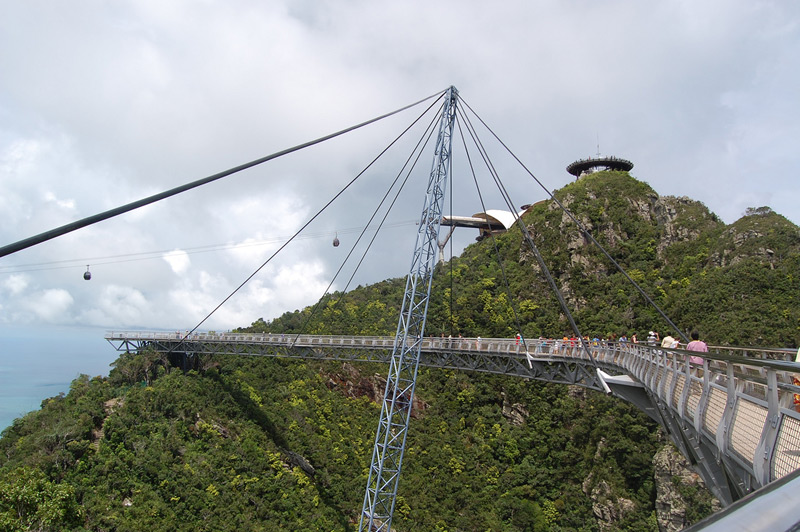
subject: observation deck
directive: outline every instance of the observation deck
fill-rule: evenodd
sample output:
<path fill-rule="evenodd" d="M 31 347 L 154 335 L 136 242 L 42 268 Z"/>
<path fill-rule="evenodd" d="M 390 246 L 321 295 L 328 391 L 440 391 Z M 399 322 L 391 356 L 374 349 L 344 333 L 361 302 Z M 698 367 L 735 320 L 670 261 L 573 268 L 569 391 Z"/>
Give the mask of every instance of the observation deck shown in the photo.
<path fill-rule="evenodd" d="M 572 163 L 566 167 L 567 171 L 578 178 L 583 175 L 597 171 L 605 170 L 630 171 L 634 165 L 631 161 L 613 156 L 603 157 L 581 159 Z"/>

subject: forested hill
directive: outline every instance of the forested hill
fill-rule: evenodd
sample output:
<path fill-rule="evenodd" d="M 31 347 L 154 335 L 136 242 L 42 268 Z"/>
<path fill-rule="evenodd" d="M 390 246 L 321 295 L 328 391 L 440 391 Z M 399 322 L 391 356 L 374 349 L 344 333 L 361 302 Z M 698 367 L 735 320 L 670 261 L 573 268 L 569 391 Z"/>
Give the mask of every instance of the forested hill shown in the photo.
<path fill-rule="evenodd" d="M 0 530 L 187 531 L 246 530 L 352 530 L 361 508 L 386 368 L 367 364 L 324 364 L 242 357 L 207 359 L 186 375 L 154 353 L 120 356 L 108 378 L 80 377 L 67 394 L 44 401 L 40 410 L 16 421 L 0 437 Z M 393 526 L 398 530 L 654 530 L 686 525 L 711 512 L 710 498 L 691 475 L 675 476 L 674 457 L 650 420 L 625 402 L 579 388 L 503 377 L 422 369 Z M 728 227 L 698 202 L 684 198 L 659 197 L 649 186 L 623 173 L 599 172 L 564 187 L 555 194 L 682 329 L 698 328 L 708 342 L 796 347 L 798 338 L 797 281 L 800 241 L 798 228 L 771 210 L 759 207 Z M 520 232 L 516 231 L 469 246 L 462 255 L 437 267 L 427 331 L 432 335 L 511 336 L 520 328 L 527 337 L 571 334 L 531 252 L 523 247 Z M 584 334 L 604 336 L 668 330 L 656 313 L 550 200 L 534 206 L 524 219 Z M 397 278 L 324 298 L 318 306 L 287 313 L 273 321 L 256 320 L 248 330 L 346 334 L 394 334 L 404 281 Z"/>
<path fill-rule="evenodd" d="M 752 208 L 737 222 L 726 226 L 700 202 L 684 197 L 660 197 L 650 186 L 623 172 L 599 172 L 585 176 L 554 193 L 556 197 L 679 328 L 687 333 L 696 328 L 708 342 L 719 345 L 796 347 L 800 336 L 800 309 L 796 304 L 800 291 L 800 228 L 767 207 Z M 573 335 L 532 252 L 526 247 L 516 226 L 505 235 L 468 246 L 461 255 L 437 267 L 426 334 L 496 337 L 512 337 L 519 328 L 526 337 Z M 564 296 L 584 336 L 645 335 L 651 330 L 675 333 L 597 246 L 592 243 L 554 201 L 543 201 L 533 206 L 523 220 Z M 287 313 L 269 323 L 259 320 L 246 330 L 343 334 L 394 334 L 405 280 L 394 279 L 354 290 L 345 296 L 335 292 L 317 306 Z"/>

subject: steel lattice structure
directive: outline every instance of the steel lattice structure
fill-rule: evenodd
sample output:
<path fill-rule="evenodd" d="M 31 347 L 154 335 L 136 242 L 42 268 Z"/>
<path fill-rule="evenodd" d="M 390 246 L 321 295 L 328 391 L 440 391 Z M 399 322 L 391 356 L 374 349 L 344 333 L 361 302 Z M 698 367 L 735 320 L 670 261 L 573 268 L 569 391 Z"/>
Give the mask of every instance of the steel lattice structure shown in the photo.
<path fill-rule="evenodd" d="M 375 442 L 359 526 L 359 530 L 389 531 L 396 499 L 419 364 L 421 341 L 424 335 L 433 271 L 437 260 L 438 242 L 448 175 L 451 167 L 452 134 L 456 117 L 457 90 L 451 86 L 447 91 L 440 121 L 435 154 L 418 231 L 412 262 L 406 285 Z"/>
<path fill-rule="evenodd" d="M 425 338 L 420 342 L 410 337 L 407 342 L 419 348 L 419 365 L 491 373 L 582 386 L 612 394 L 631 402 L 662 426 L 670 438 L 690 461 L 714 494 L 725 506 L 800 469 L 800 414 L 793 409 L 793 396 L 800 391 L 793 378 L 800 377 L 800 364 L 794 363 L 794 350 L 765 350 L 761 348 L 713 348 L 700 367 L 688 363 L 689 352 L 678 349 L 666 349 L 638 344 L 605 343 L 590 346 L 592 359 L 579 343 L 555 340 L 532 340 L 521 346 L 513 339 L 449 339 Z M 318 360 L 341 360 L 383 363 L 391 360 L 396 338 L 376 337 L 304 335 L 289 337 L 280 335 L 237 333 L 193 334 L 184 339 L 181 334 L 158 332 L 109 333 L 106 338 L 118 351 L 138 351 L 149 349 L 189 357 L 211 355 L 290 357 Z"/>

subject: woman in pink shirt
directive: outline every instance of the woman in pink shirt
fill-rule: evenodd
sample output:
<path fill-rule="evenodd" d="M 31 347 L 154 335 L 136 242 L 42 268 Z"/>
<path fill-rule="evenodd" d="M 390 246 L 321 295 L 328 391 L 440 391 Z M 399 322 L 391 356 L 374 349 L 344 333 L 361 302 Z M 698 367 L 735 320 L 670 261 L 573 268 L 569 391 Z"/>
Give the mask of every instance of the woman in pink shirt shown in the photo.
<path fill-rule="evenodd" d="M 708 348 L 706 343 L 699 340 L 699 334 L 697 331 L 693 331 L 691 334 L 692 341 L 687 344 L 686 349 L 690 351 L 701 352 L 708 352 Z M 696 356 L 690 356 L 689 361 L 694 364 L 702 365 L 704 361 L 702 357 Z"/>

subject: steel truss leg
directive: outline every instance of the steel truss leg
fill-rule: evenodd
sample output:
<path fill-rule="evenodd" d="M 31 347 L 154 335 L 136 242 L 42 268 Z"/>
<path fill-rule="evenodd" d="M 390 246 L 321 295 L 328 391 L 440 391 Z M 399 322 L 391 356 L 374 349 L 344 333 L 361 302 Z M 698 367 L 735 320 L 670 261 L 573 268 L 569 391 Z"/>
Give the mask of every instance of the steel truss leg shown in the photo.
<path fill-rule="evenodd" d="M 437 257 L 438 243 L 447 179 L 451 165 L 450 156 L 458 90 L 451 86 L 447 92 L 440 123 L 435 155 L 420 223 L 410 271 L 408 277 L 390 365 L 359 526 L 359 531 L 390 531 L 414 395 L 414 391 L 431 288 L 431 280 Z"/>

